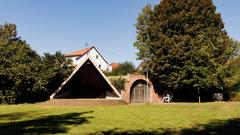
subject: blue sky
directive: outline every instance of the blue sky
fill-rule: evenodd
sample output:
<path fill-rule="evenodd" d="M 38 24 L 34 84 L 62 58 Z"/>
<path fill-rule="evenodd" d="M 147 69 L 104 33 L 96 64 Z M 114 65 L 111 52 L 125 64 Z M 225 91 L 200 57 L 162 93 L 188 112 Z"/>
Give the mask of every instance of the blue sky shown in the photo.
<path fill-rule="evenodd" d="M 90 46 L 94 45 L 107 60 L 109 63 L 114 62 L 122 62 L 128 60 L 137 64 L 140 62 L 136 60 L 136 55 L 137 49 L 133 47 L 136 35 L 136 30 L 134 26 L 137 17 L 142 8 L 148 3 L 155 4 L 159 2 L 159 0 L 38 0 L 1 0 L 0 9 L 0 23 L 2 24 L 6 22 L 17 24 L 18 34 L 25 40 L 40 54 L 47 52 L 53 53 L 58 50 L 66 53 L 84 48 L 86 41 Z M 230 36 L 235 39 L 240 40 L 240 19 L 239 15 L 240 11 L 240 0 L 214 0 L 214 2 L 217 7 L 217 11 L 220 12 L 225 23 L 225 27 Z"/>

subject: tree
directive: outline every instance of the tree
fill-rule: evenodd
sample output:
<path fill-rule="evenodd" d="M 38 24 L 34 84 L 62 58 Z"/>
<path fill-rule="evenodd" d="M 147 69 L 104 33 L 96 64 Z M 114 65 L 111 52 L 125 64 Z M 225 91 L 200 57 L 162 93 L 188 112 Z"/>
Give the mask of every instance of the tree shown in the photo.
<path fill-rule="evenodd" d="M 135 67 L 133 63 L 128 61 L 126 61 L 124 62 L 119 64 L 119 66 L 115 69 L 114 69 L 110 72 L 105 72 L 106 75 L 111 76 L 120 76 L 127 75 L 129 73 L 133 73 L 135 71 Z"/>
<path fill-rule="evenodd" d="M 232 53 L 229 59 L 229 60 L 233 60 L 234 59 L 240 55 L 240 42 L 236 40 L 232 39 L 231 38 L 232 42 L 233 52 Z"/>
<path fill-rule="evenodd" d="M 60 85 L 64 80 L 66 78 L 71 74 L 73 70 L 72 62 L 70 59 L 66 59 L 64 55 L 59 51 L 58 51 L 54 54 L 45 53 L 43 58 L 42 59 L 41 78 L 42 79 L 44 83 L 42 84 L 47 92 L 48 94 L 47 96 L 49 97 Z"/>
<path fill-rule="evenodd" d="M 240 42 L 236 41 L 233 41 L 234 50 L 232 55 L 228 61 L 229 62 L 225 63 L 221 71 L 224 77 L 224 86 L 225 92 L 224 90 L 225 99 L 229 100 L 239 100 L 240 98 L 240 57 L 239 52 Z"/>
<path fill-rule="evenodd" d="M 16 25 L 12 24 L 6 24 L 0 26 L 0 78 L 1 82 L 0 87 L 0 102 L 9 103 L 14 103 L 21 102 L 28 99 L 25 98 L 28 97 L 32 97 L 31 94 L 32 91 L 37 91 L 34 86 L 34 85 L 38 80 L 38 73 L 40 69 L 39 66 L 39 62 L 41 61 L 41 57 L 34 51 L 33 51 L 25 41 L 20 39 L 21 38 L 17 37 Z"/>
<path fill-rule="evenodd" d="M 64 56 L 59 52 L 53 55 L 46 53 L 43 58 L 30 48 L 30 47 L 26 42 L 17 36 L 16 24 L 5 24 L 0 26 L 0 103 L 8 103 L 12 104 L 15 103 L 34 102 L 43 101 L 49 98 L 49 94 L 69 75 L 72 69 L 70 61 L 66 60 Z"/>
<path fill-rule="evenodd" d="M 224 29 L 224 24 L 219 13 L 216 13 L 216 8 L 211 0 L 163 0 L 153 8 L 149 5 L 145 7 L 138 17 L 136 26 L 137 30 L 137 41 L 133 44 L 139 51 L 137 54 L 139 59 L 146 61 L 146 67 L 149 71 L 150 78 L 155 85 L 159 87 L 159 92 L 162 90 L 169 90 L 186 94 L 185 92 L 189 91 L 194 93 L 200 95 L 200 91 L 210 93 L 214 92 L 214 91 L 223 89 L 222 83 L 224 77 L 219 74 L 219 70 L 222 66 L 229 58 L 233 50 L 232 42 Z"/>

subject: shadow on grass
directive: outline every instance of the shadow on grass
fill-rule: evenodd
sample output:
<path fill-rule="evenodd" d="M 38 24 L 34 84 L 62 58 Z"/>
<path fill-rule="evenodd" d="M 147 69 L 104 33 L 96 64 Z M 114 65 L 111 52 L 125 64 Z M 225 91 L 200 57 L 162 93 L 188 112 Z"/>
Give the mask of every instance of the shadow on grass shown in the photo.
<path fill-rule="evenodd" d="M 152 131 L 137 130 L 121 131 L 117 130 L 119 129 L 114 129 L 106 131 L 101 131 L 91 134 L 94 135 L 240 135 L 240 118 L 234 118 L 236 119 L 222 120 L 216 120 L 212 121 L 207 124 L 201 124 L 197 125 L 192 128 L 187 128 L 178 130 L 169 128 L 165 129 L 160 129 Z"/>
<path fill-rule="evenodd" d="M 5 114 L 0 114 L 0 120 L 7 120 L 10 121 L 8 120 L 13 121 L 19 119 L 23 118 L 21 117 L 27 117 L 32 116 L 38 111 L 30 111 L 28 112 L 17 112 Z"/>
<path fill-rule="evenodd" d="M 71 113 L 64 114 L 58 115 L 53 115 L 45 116 L 31 120 L 19 121 L 15 122 L 10 120 L 11 122 L 0 123 L 0 135 L 11 134 L 49 134 L 62 133 L 66 133 L 70 129 L 66 126 L 71 126 L 83 124 L 90 122 L 87 120 L 94 117 L 84 117 L 80 115 L 91 113 L 94 111 L 87 111 L 89 112 Z M 24 113 L 6 114 L 0 115 L 0 120 L 3 119 L 2 116 L 4 119 L 11 118 L 18 119 L 23 117 L 27 117 L 28 116 L 28 112 Z"/>

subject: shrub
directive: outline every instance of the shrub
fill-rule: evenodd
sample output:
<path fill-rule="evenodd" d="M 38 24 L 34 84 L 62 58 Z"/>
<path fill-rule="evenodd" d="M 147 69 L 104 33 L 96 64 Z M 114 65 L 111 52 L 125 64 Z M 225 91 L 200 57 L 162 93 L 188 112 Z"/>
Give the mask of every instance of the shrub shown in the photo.
<path fill-rule="evenodd" d="M 240 101 L 240 91 L 236 92 L 232 92 L 230 95 L 230 101 Z"/>
<path fill-rule="evenodd" d="M 235 58 L 231 59 L 225 64 L 223 69 L 222 74 L 224 77 L 224 94 L 225 100 L 235 100 L 237 97 L 239 95 L 240 98 L 240 94 L 238 94 L 240 92 L 240 56 L 236 56 Z"/>
<path fill-rule="evenodd" d="M 120 63 L 118 68 L 114 69 L 110 72 L 104 72 L 106 76 L 117 76 L 126 75 L 130 73 L 133 73 L 135 71 L 135 67 L 133 63 L 128 61 L 124 61 L 126 62 Z"/>
<path fill-rule="evenodd" d="M 0 103 L 5 104 L 14 104 L 16 101 L 16 93 L 13 91 L 6 90 L 3 92 L 4 91 L 0 91 Z"/>
<path fill-rule="evenodd" d="M 122 89 L 123 91 L 125 86 L 126 80 L 126 79 L 122 77 L 117 77 L 113 78 L 110 78 L 110 80 L 111 82 L 118 91 L 121 92 Z"/>

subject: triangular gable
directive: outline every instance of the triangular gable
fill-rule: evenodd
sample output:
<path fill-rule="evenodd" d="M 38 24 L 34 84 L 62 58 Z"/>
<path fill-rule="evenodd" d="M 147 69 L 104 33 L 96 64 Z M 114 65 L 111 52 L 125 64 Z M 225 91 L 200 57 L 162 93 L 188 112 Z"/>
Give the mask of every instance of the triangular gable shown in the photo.
<path fill-rule="evenodd" d="M 97 54 L 105 61 L 106 64 L 108 64 L 108 62 L 106 60 L 97 49 L 95 46 L 92 46 L 91 48 L 87 48 L 88 50 L 84 54 L 81 55 L 78 55 L 78 57 L 76 59 L 78 59 L 84 56 L 84 55 L 86 55 L 87 53 L 90 52 L 90 51 L 95 50 Z M 84 49 L 83 49 L 84 50 Z M 76 56 L 77 56 L 77 55 Z"/>
<path fill-rule="evenodd" d="M 116 89 L 110 82 L 101 70 L 96 65 L 91 59 L 92 58 L 87 57 L 82 63 L 78 65 L 78 66 L 73 72 L 62 84 L 50 97 L 50 99 L 54 99 L 57 94 L 63 91 L 65 86 L 68 87 L 66 86 L 70 85 L 74 78 L 75 79 L 79 73 L 77 72 L 80 72 L 84 66 L 89 63 L 93 65 L 95 69 L 95 72 L 98 72 L 98 77 L 97 79 L 101 78 L 102 82 L 103 83 L 108 85 L 107 87 L 111 89 L 113 93 L 114 94 L 118 97 L 115 97 L 107 96 L 107 93 L 106 95 L 106 99 L 122 99 L 121 95 L 120 94 Z M 84 76 L 83 74 L 82 76 Z"/>

